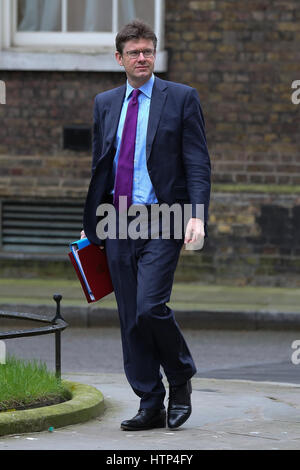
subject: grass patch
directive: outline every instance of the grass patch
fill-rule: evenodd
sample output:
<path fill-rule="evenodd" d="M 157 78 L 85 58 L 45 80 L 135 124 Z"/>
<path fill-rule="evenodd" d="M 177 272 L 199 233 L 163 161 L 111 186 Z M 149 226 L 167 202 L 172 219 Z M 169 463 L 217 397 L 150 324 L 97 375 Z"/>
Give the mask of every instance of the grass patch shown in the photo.
<path fill-rule="evenodd" d="M 50 405 L 63 402 L 72 398 L 72 393 L 61 381 L 57 379 L 55 373 L 48 370 L 46 364 L 40 361 L 34 360 L 25 360 L 19 359 L 13 356 L 7 356 L 5 364 L 0 364 L 0 411 L 16 410 Z"/>

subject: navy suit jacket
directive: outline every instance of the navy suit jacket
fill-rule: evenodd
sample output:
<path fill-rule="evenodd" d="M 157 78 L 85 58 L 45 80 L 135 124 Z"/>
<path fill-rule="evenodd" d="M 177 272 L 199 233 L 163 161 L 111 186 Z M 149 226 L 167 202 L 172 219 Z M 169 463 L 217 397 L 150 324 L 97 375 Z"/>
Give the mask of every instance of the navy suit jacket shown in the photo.
<path fill-rule="evenodd" d="M 185 85 L 163 80 L 155 77 L 150 106 L 146 145 L 146 155 L 148 172 L 159 204 L 166 203 L 170 205 L 177 202 L 184 202 L 192 204 L 193 217 L 196 213 L 196 204 L 204 204 L 205 232 L 207 237 L 208 210 L 210 195 L 210 177 L 211 167 L 206 141 L 204 120 L 197 91 L 193 88 Z M 111 183 L 110 178 L 115 151 L 114 144 L 122 106 L 125 95 L 126 85 L 98 94 L 95 99 L 94 108 L 93 147 L 92 175 L 86 199 L 83 220 L 84 231 L 88 239 L 95 244 L 101 244 L 101 240 L 97 237 L 96 228 L 99 219 L 96 215 L 97 207 L 106 200 Z"/>

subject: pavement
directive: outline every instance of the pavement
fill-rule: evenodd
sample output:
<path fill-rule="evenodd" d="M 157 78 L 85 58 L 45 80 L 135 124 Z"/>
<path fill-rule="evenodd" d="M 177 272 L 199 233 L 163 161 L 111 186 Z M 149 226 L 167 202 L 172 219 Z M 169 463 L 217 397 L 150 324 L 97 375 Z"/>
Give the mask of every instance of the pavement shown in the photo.
<path fill-rule="evenodd" d="M 123 374 L 105 374 L 73 374 L 63 377 L 70 380 L 91 385 L 100 390 L 104 396 L 105 411 L 102 415 L 87 422 L 56 429 L 52 432 L 46 431 L 0 437 L 0 450 L 99 450 L 112 451 L 111 455 L 120 455 L 118 451 L 126 451 L 135 456 L 135 451 L 144 450 L 158 451 L 162 454 L 172 451 L 180 452 L 190 450 L 189 455 L 195 455 L 202 450 L 300 450 L 300 385 L 276 383 L 192 378 L 193 391 L 192 396 L 193 413 L 187 422 L 178 429 L 163 428 L 136 432 L 124 431 L 120 430 L 120 422 L 135 415 L 137 411 L 137 401 Z"/>
<path fill-rule="evenodd" d="M 203 376 L 192 378 L 193 391 L 192 395 L 193 413 L 187 422 L 175 431 L 167 428 L 137 432 L 120 431 L 120 422 L 136 414 L 138 401 L 122 373 L 98 373 L 81 370 L 62 375 L 64 379 L 90 385 L 101 391 L 104 397 L 105 413 L 87 422 L 54 429 L 52 433 L 45 431 L 5 436 L 0 437 L 0 449 L 7 450 L 25 449 L 54 450 L 66 449 L 128 451 L 149 449 L 167 451 L 191 450 L 193 454 L 200 450 L 242 449 L 273 450 L 300 449 L 300 385 L 296 383 L 268 382 L 263 378 L 259 381 L 218 379 Z M 300 292 L 297 288 L 213 286 L 175 283 L 170 304 L 176 311 L 176 319 L 192 329 L 201 328 L 248 330 L 289 330 L 293 332 L 300 329 Z M 0 281 L 0 311 L 37 312 L 51 315 L 56 312 L 52 294 L 58 292 L 63 295 L 62 314 L 72 327 L 80 326 L 89 328 L 111 326 L 118 323 L 113 295 L 93 305 L 87 305 L 81 295 L 77 282 L 69 281 L 14 280 L 4 279 Z"/>

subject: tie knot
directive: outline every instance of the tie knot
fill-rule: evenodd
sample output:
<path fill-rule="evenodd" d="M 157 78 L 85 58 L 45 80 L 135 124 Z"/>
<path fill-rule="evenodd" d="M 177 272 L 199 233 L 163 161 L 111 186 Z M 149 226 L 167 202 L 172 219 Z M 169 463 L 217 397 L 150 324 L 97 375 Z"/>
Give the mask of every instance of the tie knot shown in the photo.
<path fill-rule="evenodd" d="M 138 89 L 134 89 L 132 93 L 132 103 L 136 103 L 139 93 L 140 95 L 140 90 Z"/>

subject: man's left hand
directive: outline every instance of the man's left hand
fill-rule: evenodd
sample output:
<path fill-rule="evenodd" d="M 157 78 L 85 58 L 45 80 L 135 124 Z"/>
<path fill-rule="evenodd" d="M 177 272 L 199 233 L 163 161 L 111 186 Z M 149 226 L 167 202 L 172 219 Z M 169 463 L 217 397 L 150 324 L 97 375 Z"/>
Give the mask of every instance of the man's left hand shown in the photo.
<path fill-rule="evenodd" d="M 188 223 L 186 228 L 184 244 L 188 245 L 196 243 L 198 244 L 203 241 L 205 235 L 204 228 L 204 224 L 202 220 L 198 218 L 191 218 Z"/>

